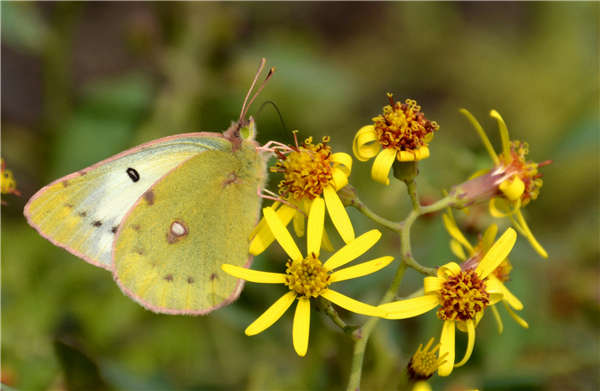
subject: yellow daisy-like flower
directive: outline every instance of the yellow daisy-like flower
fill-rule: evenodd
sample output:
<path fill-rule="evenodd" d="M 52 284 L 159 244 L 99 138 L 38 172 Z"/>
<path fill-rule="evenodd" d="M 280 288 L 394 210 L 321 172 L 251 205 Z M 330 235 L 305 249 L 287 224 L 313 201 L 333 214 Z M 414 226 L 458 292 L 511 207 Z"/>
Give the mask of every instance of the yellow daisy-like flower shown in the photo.
<path fill-rule="evenodd" d="M 1 194 L 13 194 L 19 196 L 22 195 L 17 188 L 17 184 L 14 178 L 13 174 L 11 170 L 6 169 L 4 159 L 0 157 L 0 169 L 1 171 L 0 175 L 1 181 L 0 179 Z M 5 203 L 3 200 L 2 202 L 3 206 Z"/>
<path fill-rule="evenodd" d="M 510 140 L 506 124 L 500 115 L 495 109 L 489 113 L 498 123 L 502 146 L 502 150 L 498 155 L 494 150 L 492 145 L 481 125 L 469 111 L 465 109 L 459 110 L 473 125 L 480 137 L 494 164 L 494 168 L 490 170 L 483 170 L 474 174 L 473 179 L 462 186 L 466 193 L 462 194 L 467 198 L 471 197 L 467 193 L 487 193 L 492 197 L 489 203 L 490 214 L 495 217 L 509 217 L 513 225 L 522 235 L 526 237 L 532 246 L 543 258 L 547 258 L 548 254 L 535 238 L 527 224 L 521 212 L 521 208 L 537 198 L 543 182 L 541 178 L 542 174 L 538 172 L 538 168 L 551 163 L 551 160 L 540 163 L 526 160 L 529 149 L 528 144 L 514 140 Z M 503 208 L 501 204 L 509 204 Z"/>
<path fill-rule="evenodd" d="M 279 154 L 280 159 L 270 171 L 282 173 L 284 177 L 278 185 L 280 197 L 287 203 L 276 202 L 273 206 L 285 227 L 293 218 L 293 223 L 296 234 L 300 237 L 304 236 L 305 226 L 305 215 L 307 215 L 314 200 L 323 198 L 328 212 L 335 227 L 344 241 L 348 243 L 355 239 L 355 234 L 348 215 L 337 192 L 347 185 L 352 166 L 352 157 L 344 152 L 332 153 L 329 143 L 329 137 L 324 137 L 321 143 L 313 144 L 313 139 L 309 138 L 300 146 L 291 147 L 291 151 L 287 155 Z M 261 253 L 273 242 L 274 236 L 263 218 L 251 234 L 250 253 L 256 255 Z M 331 252 L 332 248 L 325 232 L 323 238 L 325 248 Z"/>
<path fill-rule="evenodd" d="M 377 230 L 372 230 L 358 237 L 343 247 L 323 262 L 319 258 L 324 226 L 325 202 L 319 198 L 314 198 L 309 213 L 307 226 L 307 257 L 303 256 L 283 223 L 272 208 L 263 208 L 264 218 L 275 238 L 290 258 L 286 265 L 286 273 L 277 273 L 257 271 L 223 263 L 222 269 L 232 276 L 253 282 L 286 285 L 290 290 L 281 297 L 258 318 L 246 328 L 245 333 L 250 336 L 260 333 L 276 322 L 298 298 L 293 324 L 293 346 L 298 355 L 305 356 L 308 346 L 310 322 L 310 299 L 321 297 L 352 312 L 372 316 L 380 316 L 384 313 L 376 307 L 353 299 L 329 288 L 330 284 L 370 274 L 383 268 L 393 262 L 393 257 L 386 256 L 345 268 L 338 269 L 364 253 L 380 239 L 381 233 Z"/>
<path fill-rule="evenodd" d="M 379 305 L 379 308 L 387 313 L 384 317 L 390 319 L 402 319 L 414 317 L 420 315 L 438 307 L 437 316 L 444 321 L 440 339 L 440 356 L 445 356 L 445 362 L 440 365 L 437 372 L 441 376 L 449 376 L 453 368 L 464 365 L 472 355 L 475 339 L 475 327 L 487 306 L 503 299 L 503 290 L 497 279 L 489 277 L 510 252 L 516 240 L 516 233 L 512 228 L 508 228 L 506 232 L 494 243 L 474 269 L 462 270 L 460 266 L 452 261 L 438 268 L 437 277 L 424 277 L 424 296 Z M 466 352 L 462 360 L 455 364 L 455 328 L 468 333 L 468 343 Z"/>
<path fill-rule="evenodd" d="M 395 160 L 402 162 L 423 160 L 429 156 L 428 143 L 432 140 L 434 132 L 440 128 L 436 122 L 427 120 L 416 101 L 408 99 L 403 103 L 394 100 L 392 93 L 387 93 L 390 104 L 383 108 L 383 113 L 373 118 L 374 124 L 364 126 L 356 133 L 353 143 L 353 153 L 361 161 L 366 161 L 376 156 L 371 172 L 371 176 L 375 181 L 389 185 L 389 172 Z"/>
<path fill-rule="evenodd" d="M 446 229 L 451 236 L 450 247 L 453 253 L 464 262 L 460 267 L 464 270 L 475 268 L 482 258 L 489 250 L 494 242 L 497 234 L 498 229 L 497 225 L 493 224 L 486 230 L 476 246 L 472 246 L 460 230 L 450 210 L 448 213 L 443 215 L 443 219 Z M 521 326 L 525 328 L 529 327 L 528 323 L 516 314 L 513 310 L 521 311 L 524 307 L 522 303 L 504 284 L 509 278 L 512 266 L 508 258 L 505 258 L 487 278 L 496 280 L 495 284 L 501 288 L 503 297 L 502 302 L 513 319 Z M 503 332 L 503 324 L 497 309 L 495 305 L 489 306 L 497 323 L 499 333 Z"/>

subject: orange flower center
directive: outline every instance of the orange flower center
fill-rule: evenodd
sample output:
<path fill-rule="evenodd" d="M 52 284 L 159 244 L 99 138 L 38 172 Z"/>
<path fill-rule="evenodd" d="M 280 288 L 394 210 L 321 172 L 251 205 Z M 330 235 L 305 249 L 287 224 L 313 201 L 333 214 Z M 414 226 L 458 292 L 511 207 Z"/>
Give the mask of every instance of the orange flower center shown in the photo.
<path fill-rule="evenodd" d="M 463 271 L 453 276 L 447 278 L 440 290 L 440 297 L 441 305 L 437 312 L 437 316 L 443 320 L 459 320 L 464 321 L 475 318 L 476 314 L 482 312 L 489 303 L 489 294 L 485 289 L 485 283 L 472 269 Z"/>
<path fill-rule="evenodd" d="M 415 100 L 408 99 L 403 103 L 394 101 L 391 93 L 387 94 L 390 104 L 383 108 L 383 114 L 373 118 L 376 137 L 383 148 L 393 148 L 399 151 L 415 151 L 421 147 L 426 146 L 433 136 L 433 132 L 439 129 L 439 125 L 435 122 L 426 119 L 420 107 Z"/>
<path fill-rule="evenodd" d="M 286 280 L 285 284 L 293 291 L 308 298 L 313 297 L 318 297 L 329 285 L 330 276 L 328 272 L 322 265 L 321 261 L 313 254 L 300 261 L 295 262 L 290 260 L 286 263 Z"/>
<path fill-rule="evenodd" d="M 538 172 L 538 167 L 548 164 L 551 162 L 546 162 L 538 164 L 532 161 L 527 161 L 526 158 L 529 152 L 529 147 L 527 143 L 518 141 L 511 141 L 510 156 L 506 156 L 500 155 L 501 161 L 507 162 L 506 172 L 513 172 L 524 183 L 525 187 L 524 191 L 521 197 L 521 205 L 524 206 L 532 200 L 534 200 L 538 197 L 540 189 L 543 185 L 542 174 Z"/>
<path fill-rule="evenodd" d="M 279 193 L 283 198 L 296 200 L 309 199 L 311 200 L 319 196 L 323 193 L 323 189 L 333 181 L 331 154 L 331 149 L 327 144 L 329 141 L 329 137 L 323 137 L 322 142 L 318 144 L 313 144 L 312 137 L 305 140 L 304 145 L 297 147 L 292 147 L 294 150 L 287 155 L 279 155 L 280 160 L 270 171 L 283 173 L 284 177 L 279 184 Z"/>

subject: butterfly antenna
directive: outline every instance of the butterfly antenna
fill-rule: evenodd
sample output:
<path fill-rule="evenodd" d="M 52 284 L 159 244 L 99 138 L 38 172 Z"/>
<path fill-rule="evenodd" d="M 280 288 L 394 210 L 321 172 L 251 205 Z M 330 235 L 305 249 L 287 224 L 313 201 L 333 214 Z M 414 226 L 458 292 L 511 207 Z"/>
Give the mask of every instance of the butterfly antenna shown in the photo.
<path fill-rule="evenodd" d="M 252 104 L 257 97 L 264 88 L 269 79 L 271 78 L 275 71 L 275 67 L 271 67 L 267 75 L 259 87 L 256 92 L 250 100 L 246 109 L 247 110 Z"/>
<path fill-rule="evenodd" d="M 258 116 L 264 107 L 269 104 L 274 108 L 277 113 L 284 131 L 287 133 L 287 128 L 284 121 L 283 117 L 278 107 L 273 101 L 268 100 L 264 102 L 263 102 L 260 107 L 256 112 L 256 116 Z"/>
<path fill-rule="evenodd" d="M 251 93 L 254 88 L 259 77 L 263 70 L 266 63 L 266 59 L 263 57 L 260 62 L 259 66 L 252 83 L 245 97 L 240 115 L 239 121 L 243 121 L 242 120 L 245 116 L 248 109 L 252 101 L 247 105 L 249 97 L 250 97 Z"/>

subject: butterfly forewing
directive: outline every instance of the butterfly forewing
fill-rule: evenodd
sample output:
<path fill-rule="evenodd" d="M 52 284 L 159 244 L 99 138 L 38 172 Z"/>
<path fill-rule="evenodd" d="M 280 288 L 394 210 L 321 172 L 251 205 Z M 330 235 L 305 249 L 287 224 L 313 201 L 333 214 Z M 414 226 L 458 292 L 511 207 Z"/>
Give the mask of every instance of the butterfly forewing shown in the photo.
<path fill-rule="evenodd" d="M 230 150 L 230 144 L 217 133 L 192 133 L 168 137 L 145 144 L 124 152 L 85 169 L 62 178 L 43 188 L 30 199 L 24 212 L 29 222 L 43 236 L 55 244 L 84 259 L 88 262 L 107 269 L 111 269 L 111 252 L 118 228 L 127 212 L 144 193 L 158 180 L 173 169 L 187 160 L 207 150 Z"/>
<path fill-rule="evenodd" d="M 237 298 L 242 288 L 240 281 L 222 272 L 221 263 L 248 266 L 251 259 L 248 254 L 249 236 L 258 216 L 260 205 L 260 198 L 257 192 L 263 185 L 265 173 L 265 163 L 252 142 L 245 141 L 237 152 L 208 151 L 191 158 L 175 168 L 159 181 L 140 198 L 125 218 L 119 230 L 113 252 L 115 279 L 124 292 L 146 307 L 156 312 L 179 314 L 204 314 L 222 306 Z"/>

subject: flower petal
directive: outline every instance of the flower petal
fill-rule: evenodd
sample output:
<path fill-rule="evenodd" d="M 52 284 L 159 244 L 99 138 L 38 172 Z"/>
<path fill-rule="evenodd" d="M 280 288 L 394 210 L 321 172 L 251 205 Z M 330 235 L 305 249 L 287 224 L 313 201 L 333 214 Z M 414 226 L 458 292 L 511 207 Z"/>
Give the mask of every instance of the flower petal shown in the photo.
<path fill-rule="evenodd" d="M 341 248 L 328 259 L 323 265 L 327 270 L 331 271 L 355 259 L 366 252 L 368 250 L 381 238 L 381 232 L 375 228 L 374 230 L 369 231 L 358 237 Z"/>
<path fill-rule="evenodd" d="M 439 291 L 441 288 L 442 284 L 444 281 L 443 279 L 438 277 L 429 276 L 424 278 L 424 290 L 425 294 L 428 294 Z"/>
<path fill-rule="evenodd" d="M 482 249 L 484 252 L 488 250 L 491 247 L 495 240 L 498 230 L 498 226 L 495 224 L 491 224 L 486 230 L 483 235 L 481 241 L 481 245 Z"/>
<path fill-rule="evenodd" d="M 334 187 L 336 191 L 340 190 L 341 189 L 348 184 L 348 176 L 344 171 L 337 167 L 335 167 L 332 171 L 333 181 Z"/>
<path fill-rule="evenodd" d="M 373 124 L 362 127 L 356 134 L 353 141 L 353 152 L 357 159 L 361 161 L 366 161 L 375 156 L 379 151 L 381 147 L 379 143 L 377 142 L 377 138 Z"/>
<path fill-rule="evenodd" d="M 495 305 L 492 305 L 490 308 L 491 310 L 497 325 L 499 335 L 500 333 L 500 336 L 503 332 L 503 323 L 499 313 Z"/>
<path fill-rule="evenodd" d="M 506 302 L 503 302 L 507 311 L 508 311 L 511 317 L 522 327 L 528 329 L 529 327 L 528 322 L 527 322 L 516 314 L 507 304 Z"/>
<path fill-rule="evenodd" d="M 304 214 L 299 212 L 300 211 L 296 211 L 293 218 L 293 225 L 296 236 L 301 237 L 303 237 L 305 233 L 305 216 Z"/>
<path fill-rule="evenodd" d="M 420 148 L 415 151 L 415 160 L 422 160 L 429 157 L 430 155 L 430 151 L 428 147 L 426 146 L 421 146 Z"/>
<path fill-rule="evenodd" d="M 393 163 L 396 158 L 397 151 L 392 148 L 384 148 L 376 157 L 372 167 L 371 174 L 372 178 L 376 181 L 389 186 L 389 173 Z"/>
<path fill-rule="evenodd" d="M 385 267 L 391 263 L 394 258 L 390 256 L 385 256 L 373 260 L 361 263 L 357 265 L 338 270 L 334 272 L 330 275 L 330 283 L 337 282 L 355 278 L 371 274 Z"/>
<path fill-rule="evenodd" d="M 323 235 L 322 239 L 321 248 L 328 252 L 333 252 L 334 250 L 334 248 L 329 238 L 329 236 L 326 229 L 323 230 Z"/>
<path fill-rule="evenodd" d="M 320 254 L 320 248 L 322 240 L 324 226 L 325 206 L 323 199 L 316 197 L 313 201 L 309 212 L 307 234 L 307 255 L 314 254 L 317 258 Z"/>
<path fill-rule="evenodd" d="M 296 292 L 289 291 L 272 304 L 264 313 L 246 328 L 245 334 L 249 336 L 255 335 L 265 330 L 278 320 L 292 304 L 296 297 Z"/>
<path fill-rule="evenodd" d="M 380 317 L 384 315 L 384 312 L 377 307 L 358 301 L 331 289 L 327 289 L 322 292 L 320 296 L 341 307 L 347 310 L 351 311 L 355 313 L 364 315 Z"/>
<path fill-rule="evenodd" d="M 461 272 L 461 268 L 457 263 L 453 262 L 450 262 L 446 264 L 439 267 L 437 271 L 437 276 L 444 279 L 448 278 L 448 277 L 456 275 Z"/>
<path fill-rule="evenodd" d="M 464 236 L 456 224 L 454 220 L 450 218 L 447 214 L 443 214 L 442 216 L 445 228 L 452 237 L 466 248 L 470 252 L 468 253 L 473 253 L 473 248 L 466 238 Z"/>
<path fill-rule="evenodd" d="M 482 259 L 475 270 L 479 277 L 483 279 L 499 266 L 502 261 L 506 258 L 514 246 L 516 239 L 516 233 L 514 229 L 508 228 L 500 238 L 495 242 Z"/>
<path fill-rule="evenodd" d="M 306 355 L 309 340 L 310 320 L 310 300 L 304 297 L 298 299 L 298 301 L 293 322 L 293 345 L 297 354 L 302 357 Z"/>
<path fill-rule="evenodd" d="M 499 188 L 501 192 L 505 195 L 507 199 L 511 201 L 515 201 L 521 198 L 525 189 L 525 185 L 523 181 L 518 177 L 514 177 L 503 181 L 500 183 Z"/>
<path fill-rule="evenodd" d="M 257 255 L 265 251 L 265 250 L 275 239 L 275 238 L 265 219 L 263 218 L 257 227 L 257 231 L 249 246 L 249 252 L 254 255 Z M 284 204 L 277 210 L 277 214 L 283 225 L 287 226 L 297 212 L 295 208 Z"/>
<path fill-rule="evenodd" d="M 330 186 L 326 186 L 323 190 L 323 195 L 327 208 L 328 213 L 334 225 L 344 242 L 348 243 L 355 239 L 355 233 L 348 215 L 339 197 L 334 188 Z"/>
<path fill-rule="evenodd" d="M 463 358 L 460 362 L 455 364 L 454 367 L 459 367 L 464 365 L 468 360 L 471 356 L 473 351 L 475 340 L 475 326 L 473 321 L 474 320 L 470 319 L 465 322 L 467 327 L 468 338 L 468 342 L 465 354 Z"/>
<path fill-rule="evenodd" d="M 227 264 L 222 264 L 221 269 L 228 274 L 237 278 L 252 282 L 261 283 L 271 283 L 269 284 L 285 283 L 285 279 L 286 275 L 282 273 L 276 273 L 260 271 L 250 269 L 233 265 Z"/>
<path fill-rule="evenodd" d="M 435 294 L 428 294 L 414 298 L 397 301 L 380 305 L 379 308 L 387 313 L 383 318 L 390 319 L 404 319 L 417 316 L 427 312 L 439 305 L 439 297 Z"/>
<path fill-rule="evenodd" d="M 453 254 L 458 258 L 463 261 L 467 259 L 466 255 L 462 246 L 455 239 L 451 239 L 450 242 L 450 248 Z"/>
<path fill-rule="evenodd" d="M 298 261 L 303 259 L 303 257 L 294 241 L 285 226 L 274 211 L 269 208 L 264 208 L 263 213 L 269 227 L 275 238 L 284 250 L 290 257 L 294 261 Z"/>
<path fill-rule="evenodd" d="M 347 177 L 350 175 L 352 167 L 352 158 L 349 154 L 341 152 L 331 154 L 331 160 L 334 164 L 334 168 L 340 169 Z"/>
<path fill-rule="evenodd" d="M 502 151 L 504 158 L 511 158 L 510 149 L 510 142 L 508 130 L 506 125 L 503 119 L 500 115 L 496 110 L 490 110 L 490 116 L 496 119 L 498 123 L 502 146 Z"/>
<path fill-rule="evenodd" d="M 455 321 L 444 321 L 442 330 L 440 338 L 440 347 L 438 357 L 441 357 L 445 356 L 444 361 L 438 369 L 438 376 L 449 376 L 453 370 L 455 358 Z"/>
<path fill-rule="evenodd" d="M 515 216 L 516 220 L 522 229 L 524 235 L 528 240 L 531 245 L 536 251 L 541 256 L 544 258 L 548 258 L 548 255 L 546 251 L 536 239 L 531 231 L 528 226 L 520 210 L 520 209 L 515 212 Z"/>
<path fill-rule="evenodd" d="M 490 141 L 485 132 L 480 124 L 470 112 L 463 108 L 459 110 L 461 114 L 463 114 L 471 123 L 477 132 L 481 139 L 489 155 L 496 165 L 499 164 L 499 159 Z"/>
<path fill-rule="evenodd" d="M 250 234 L 249 237 L 250 240 L 254 238 L 260 230 L 265 229 L 269 230 L 265 220 L 263 217 L 260 221 L 254 228 Z M 271 206 L 276 212 L 281 205 L 281 202 L 277 201 L 275 201 Z"/>
<path fill-rule="evenodd" d="M 490 275 L 486 282 L 486 291 L 493 293 L 500 293 L 502 296 L 502 300 L 506 302 L 513 308 L 516 310 L 522 310 L 524 307 L 523 303 L 515 296 L 513 295 L 503 283 L 492 275 Z"/>

